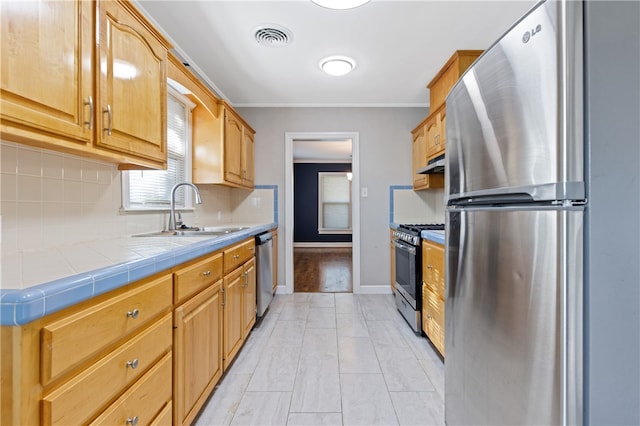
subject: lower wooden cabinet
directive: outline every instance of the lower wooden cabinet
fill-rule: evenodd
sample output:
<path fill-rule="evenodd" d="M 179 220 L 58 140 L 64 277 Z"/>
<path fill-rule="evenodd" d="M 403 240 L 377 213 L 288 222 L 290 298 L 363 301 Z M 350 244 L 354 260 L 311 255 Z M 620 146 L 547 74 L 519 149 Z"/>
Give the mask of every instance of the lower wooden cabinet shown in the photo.
<path fill-rule="evenodd" d="M 445 251 L 444 246 L 427 240 L 422 240 L 422 274 L 423 278 L 422 291 L 422 327 L 424 332 L 443 357 L 445 353 L 444 341 L 445 337 L 445 278 L 444 274 L 445 258 Z"/>
<path fill-rule="evenodd" d="M 256 285 L 257 279 L 255 257 L 247 261 L 243 266 L 244 283 L 242 287 L 243 309 L 242 317 L 243 331 L 243 341 L 248 336 L 256 321 L 256 304 L 257 300 L 256 296 Z"/>
<path fill-rule="evenodd" d="M 222 295 L 222 279 L 218 281 L 182 305 L 175 309 L 174 316 L 175 337 L 174 342 L 174 389 L 175 417 L 174 421 L 175 425 L 190 424 L 222 375 L 223 370 L 222 361 L 223 318 Z"/>
<path fill-rule="evenodd" d="M 442 356 L 445 356 L 444 338 L 445 338 L 444 320 L 445 318 L 444 301 L 423 283 L 422 292 L 422 299 L 423 303 L 422 312 L 422 326 L 425 333 Z"/>
<path fill-rule="evenodd" d="M 135 424 L 176 425 L 191 424 L 243 344 L 256 321 L 256 268 L 253 236 L 222 250 L 177 266 L 167 271 L 115 290 L 22 326 L 0 328 L 2 383 L 0 424 Z M 222 276 L 229 267 L 235 268 Z"/>
<path fill-rule="evenodd" d="M 224 277 L 223 292 L 224 319 L 223 352 L 223 366 L 225 371 L 230 364 L 242 345 L 244 337 L 244 326 L 242 320 L 243 312 L 244 308 L 243 303 L 243 296 L 244 272 L 243 267 L 239 267 Z"/>

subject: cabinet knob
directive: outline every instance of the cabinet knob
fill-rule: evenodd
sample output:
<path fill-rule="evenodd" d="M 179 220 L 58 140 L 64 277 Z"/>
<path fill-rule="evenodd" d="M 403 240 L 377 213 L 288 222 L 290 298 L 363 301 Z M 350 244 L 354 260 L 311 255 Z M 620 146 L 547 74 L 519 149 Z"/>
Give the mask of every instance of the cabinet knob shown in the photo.
<path fill-rule="evenodd" d="M 211 272 L 209 271 L 205 271 L 204 273 L 203 271 L 203 276 L 205 277 L 209 277 L 211 274 Z"/>
<path fill-rule="evenodd" d="M 234 259 L 239 259 L 240 256 L 236 254 L 236 255 L 233 256 Z"/>
<path fill-rule="evenodd" d="M 138 416 L 134 416 L 132 417 L 128 417 L 126 420 L 126 425 L 136 426 L 138 423 Z"/>
<path fill-rule="evenodd" d="M 126 367 L 128 368 L 135 369 L 137 368 L 139 362 L 137 358 L 136 358 L 131 361 L 127 361 Z"/>
<path fill-rule="evenodd" d="M 427 269 L 431 270 L 432 269 L 433 269 L 432 265 L 427 265 Z"/>
<path fill-rule="evenodd" d="M 137 318 L 139 314 L 139 310 L 136 308 L 131 311 L 127 311 L 127 317 L 129 317 L 133 319 L 135 319 Z"/>

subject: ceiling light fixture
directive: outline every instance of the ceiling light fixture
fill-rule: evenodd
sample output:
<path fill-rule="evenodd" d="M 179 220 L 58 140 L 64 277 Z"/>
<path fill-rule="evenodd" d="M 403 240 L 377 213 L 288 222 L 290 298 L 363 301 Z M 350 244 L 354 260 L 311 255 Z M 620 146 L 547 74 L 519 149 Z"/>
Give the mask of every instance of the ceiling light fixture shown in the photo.
<path fill-rule="evenodd" d="M 355 67 L 355 62 L 353 59 L 343 56 L 330 56 L 320 61 L 320 68 L 326 73 L 330 75 L 337 76 L 341 76 L 347 74 L 352 71 Z"/>
<path fill-rule="evenodd" d="M 331 9 L 349 9 L 358 7 L 363 5 L 369 2 L 371 0 L 310 0 L 314 3 L 319 6 Z"/>

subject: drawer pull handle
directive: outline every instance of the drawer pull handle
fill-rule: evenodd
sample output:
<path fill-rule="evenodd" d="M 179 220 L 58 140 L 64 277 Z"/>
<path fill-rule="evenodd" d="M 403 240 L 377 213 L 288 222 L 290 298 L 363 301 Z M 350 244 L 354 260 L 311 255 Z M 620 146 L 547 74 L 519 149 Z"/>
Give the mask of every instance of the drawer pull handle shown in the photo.
<path fill-rule="evenodd" d="M 138 359 L 136 358 L 131 361 L 127 361 L 127 368 L 136 369 L 139 363 Z"/>
<path fill-rule="evenodd" d="M 240 256 L 236 254 L 236 255 L 233 256 L 234 259 L 239 259 Z"/>
<path fill-rule="evenodd" d="M 127 425 L 136 426 L 138 423 L 138 416 L 132 416 L 134 417 L 129 417 L 126 419 L 126 423 Z"/>
<path fill-rule="evenodd" d="M 211 276 L 211 272 L 209 271 L 205 271 L 204 273 L 203 271 L 203 276 L 206 277 L 207 277 Z"/>
<path fill-rule="evenodd" d="M 256 249 L 254 247 L 250 247 L 249 250 L 249 251 L 253 251 Z"/>
<path fill-rule="evenodd" d="M 427 265 L 427 269 L 431 270 L 432 269 L 433 269 L 432 265 Z"/>
<path fill-rule="evenodd" d="M 93 129 L 93 124 L 94 108 L 92 96 L 89 96 L 87 101 L 83 102 L 84 106 L 89 106 L 89 119 L 87 122 L 86 119 L 83 123 L 86 127 L 87 125 L 89 130 Z"/>
<path fill-rule="evenodd" d="M 127 317 L 129 317 L 135 319 L 137 318 L 139 314 L 139 310 L 136 308 L 131 311 L 127 311 Z"/>

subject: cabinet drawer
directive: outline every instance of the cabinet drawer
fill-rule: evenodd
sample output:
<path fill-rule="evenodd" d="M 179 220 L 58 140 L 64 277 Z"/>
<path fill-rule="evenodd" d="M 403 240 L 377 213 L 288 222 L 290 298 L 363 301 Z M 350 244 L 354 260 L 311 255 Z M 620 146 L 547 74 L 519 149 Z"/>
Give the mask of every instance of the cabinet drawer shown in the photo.
<path fill-rule="evenodd" d="M 182 269 L 174 273 L 174 299 L 176 304 L 184 300 L 202 290 L 222 278 L 223 264 L 223 256 L 221 252 L 217 254 L 206 258 Z"/>
<path fill-rule="evenodd" d="M 90 425 L 130 425 L 135 423 L 139 426 L 151 424 L 165 409 L 172 396 L 171 390 L 172 370 L 171 353 L 168 353 L 148 372 L 119 398 L 97 418 Z"/>
<path fill-rule="evenodd" d="M 172 302 L 172 275 L 165 275 L 93 305 L 88 306 L 77 312 L 44 327 L 41 336 L 41 382 L 46 384 L 91 355 L 99 353 L 101 349 L 115 342 L 130 332 L 139 328 L 162 312 L 170 309 Z"/>
<path fill-rule="evenodd" d="M 90 419 L 97 409 L 104 406 L 124 388 L 141 376 L 164 352 L 171 348 L 172 340 L 172 315 L 169 313 L 138 335 L 109 354 L 62 386 L 43 398 L 43 423 L 48 424 L 72 424 L 83 423 Z"/>
<path fill-rule="evenodd" d="M 249 259 L 254 256 L 255 246 L 255 241 L 252 237 L 251 239 L 230 248 L 224 251 L 224 269 L 225 275 L 244 263 Z"/>
<path fill-rule="evenodd" d="M 153 421 L 150 426 L 171 426 L 173 417 L 172 412 L 173 412 L 171 400 L 167 404 Z"/>

